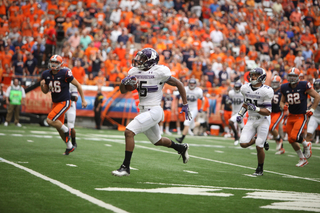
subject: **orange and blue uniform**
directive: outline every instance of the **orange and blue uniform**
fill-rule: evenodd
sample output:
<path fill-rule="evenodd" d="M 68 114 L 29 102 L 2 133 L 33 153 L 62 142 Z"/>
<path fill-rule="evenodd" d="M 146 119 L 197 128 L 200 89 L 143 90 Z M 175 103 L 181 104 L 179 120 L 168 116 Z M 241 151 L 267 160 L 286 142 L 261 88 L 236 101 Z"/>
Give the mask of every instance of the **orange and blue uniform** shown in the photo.
<path fill-rule="evenodd" d="M 69 84 L 74 78 L 70 69 L 66 68 L 61 68 L 57 74 L 53 74 L 51 70 L 48 70 L 44 71 L 41 78 L 45 80 L 46 85 L 48 85 L 49 89 L 51 92 L 52 101 L 53 103 L 51 112 L 48 114 L 48 118 L 52 120 L 53 121 L 60 120 L 64 125 L 64 120 L 65 114 L 70 107 L 71 105 L 71 96 L 69 90 Z"/>
<path fill-rule="evenodd" d="M 302 132 L 306 129 L 307 117 L 306 113 L 307 109 L 307 102 L 308 96 L 307 91 L 312 88 L 310 83 L 306 81 L 299 81 L 296 87 L 292 88 L 289 83 L 281 85 L 281 94 L 285 97 L 285 101 L 289 103 L 289 113 L 286 126 L 286 130 L 288 134 L 288 139 L 289 143 L 299 142 L 303 142 L 303 137 Z"/>
<path fill-rule="evenodd" d="M 164 97 L 166 96 L 162 97 L 162 101 L 164 102 L 163 106 L 164 114 L 164 118 L 163 122 L 170 122 L 171 120 L 171 111 L 173 98 L 171 96 L 169 97 Z"/>
<path fill-rule="evenodd" d="M 282 110 L 280 108 L 281 93 L 280 90 L 276 90 L 278 91 L 274 91 L 274 96 L 272 100 L 272 108 L 271 119 L 271 123 L 269 129 L 269 131 L 278 130 L 279 125 L 283 118 L 284 114 Z"/>

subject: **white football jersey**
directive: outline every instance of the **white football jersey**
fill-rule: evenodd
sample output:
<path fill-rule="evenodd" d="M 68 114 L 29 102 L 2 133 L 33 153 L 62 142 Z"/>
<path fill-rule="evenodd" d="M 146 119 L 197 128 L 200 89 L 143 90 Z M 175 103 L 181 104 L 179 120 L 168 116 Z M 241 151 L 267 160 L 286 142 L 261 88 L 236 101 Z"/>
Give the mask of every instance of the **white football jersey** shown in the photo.
<path fill-rule="evenodd" d="M 237 114 L 240 110 L 241 106 L 242 106 L 244 101 L 244 97 L 241 92 L 235 92 L 235 90 L 231 90 L 230 89 L 229 94 L 228 94 L 232 101 L 232 115 Z"/>
<path fill-rule="evenodd" d="M 78 97 L 78 93 L 77 88 L 76 86 L 70 83 L 69 86 L 69 91 L 71 95 L 71 96 L 75 96 Z"/>
<path fill-rule="evenodd" d="M 139 105 L 153 106 L 158 105 L 159 105 L 160 107 L 163 94 L 162 93 L 162 89 L 165 83 L 170 79 L 171 75 L 170 69 L 168 67 L 161 65 L 156 65 L 147 71 L 143 71 L 135 67 L 131 68 L 128 73 L 130 75 L 134 76 L 138 79 L 139 83 L 138 87 L 140 104 Z"/>
<path fill-rule="evenodd" d="M 320 102 L 319 104 L 316 108 L 313 114 L 313 116 L 318 117 L 319 119 L 320 115 Z M 311 102 L 313 103 L 314 102 L 314 98 L 312 96 L 311 98 Z"/>
<path fill-rule="evenodd" d="M 185 87 L 186 93 L 188 104 L 190 111 L 194 109 L 197 109 L 198 107 L 198 99 L 202 99 L 203 97 L 203 90 L 201 88 L 197 87 L 192 90 L 190 90 L 188 86 Z"/>
<path fill-rule="evenodd" d="M 251 84 L 249 83 L 243 85 L 240 90 L 244 97 L 245 103 L 251 103 L 258 107 L 263 108 L 265 108 L 271 112 L 272 110 L 272 106 L 271 102 L 274 95 L 274 92 L 272 88 L 266 85 L 262 85 L 260 88 L 256 89 L 252 89 Z M 262 116 L 257 112 L 249 110 L 249 117 L 252 116 Z"/>

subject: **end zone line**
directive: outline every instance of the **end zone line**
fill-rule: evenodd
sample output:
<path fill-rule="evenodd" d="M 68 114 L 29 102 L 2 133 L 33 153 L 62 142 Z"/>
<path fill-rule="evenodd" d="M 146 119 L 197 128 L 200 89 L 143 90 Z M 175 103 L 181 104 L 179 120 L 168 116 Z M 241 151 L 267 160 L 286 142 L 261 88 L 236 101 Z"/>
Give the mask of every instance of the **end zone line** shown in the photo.
<path fill-rule="evenodd" d="M 48 181 L 57 186 L 71 193 L 88 201 L 99 206 L 108 210 L 110 210 L 117 213 L 129 213 L 126 211 L 106 203 L 89 195 L 82 193 L 82 192 L 71 187 L 58 181 L 41 174 L 35 171 L 15 163 L 4 159 L 0 157 L 0 161 L 10 164 L 31 174 L 44 180 Z"/>

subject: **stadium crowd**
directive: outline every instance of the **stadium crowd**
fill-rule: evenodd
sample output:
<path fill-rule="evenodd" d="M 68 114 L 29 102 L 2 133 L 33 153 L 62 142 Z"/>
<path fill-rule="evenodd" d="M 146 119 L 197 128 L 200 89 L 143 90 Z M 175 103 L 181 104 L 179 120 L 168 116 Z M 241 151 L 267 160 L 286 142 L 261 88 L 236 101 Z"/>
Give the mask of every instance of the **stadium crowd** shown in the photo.
<path fill-rule="evenodd" d="M 126 75 L 131 66 L 131 59 L 139 49 L 149 47 L 154 48 L 160 55 L 159 63 L 170 67 L 173 76 L 183 81 L 193 77 L 212 94 L 221 94 L 227 91 L 228 86 L 239 79 L 243 82 L 248 79 L 248 69 L 258 66 L 264 68 L 267 72 L 266 84 L 270 85 L 272 75 L 276 73 L 285 79 L 287 69 L 294 66 L 301 70 L 305 79 L 318 79 L 320 58 L 320 19 L 319 2 L 315 0 L 278 0 L 274 1 L 258 0 L 152 0 L 85 0 L 81 1 L 67 0 L 0 0 L 0 83 L 10 85 L 13 76 L 17 76 L 20 80 L 38 77 L 47 67 L 48 60 L 52 54 L 59 54 L 63 57 L 65 65 L 71 68 L 74 76 L 82 84 L 112 86 L 119 83 Z"/>

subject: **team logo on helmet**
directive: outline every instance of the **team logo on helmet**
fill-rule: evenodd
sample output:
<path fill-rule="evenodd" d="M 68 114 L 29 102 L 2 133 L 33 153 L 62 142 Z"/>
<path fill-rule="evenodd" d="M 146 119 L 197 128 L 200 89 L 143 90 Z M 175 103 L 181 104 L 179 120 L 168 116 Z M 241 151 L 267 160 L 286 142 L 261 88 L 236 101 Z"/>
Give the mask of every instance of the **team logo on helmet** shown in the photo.
<path fill-rule="evenodd" d="M 137 53 L 134 59 L 132 59 L 132 66 L 140 69 L 146 71 L 148 70 L 159 62 L 159 56 L 157 52 L 154 49 L 150 48 L 145 48 Z"/>
<path fill-rule="evenodd" d="M 294 84 L 298 83 L 299 79 L 300 73 L 299 69 L 298 69 L 294 67 L 292 68 L 288 71 L 287 79 L 289 83 L 290 81 L 290 84 Z"/>
<path fill-rule="evenodd" d="M 260 67 L 256 68 L 255 68 L 251 70 L 249 74 L 250 78 L 250 83 L 253 85 L 257 85 L 255 84 L 261 83 L 263 84 L 265 82 L 266 78 L 266 71 L 262 68 L 258 68 Z M 252 75 L 255 75 L 253 74 L 258 74 L 258 78 L 256 80 L 252 80 Z"/>
<path fill-rule="evenodd" d="M 280 87 L 282 80 L 280 76 L 274 76 L 272 79 L 271 83 L 271 87 L 274 89 L 276 89 Z"/>
<path fill-rule="evenodd" d="M 58 70 L 62 67 L 63 63 L 63 60 L 61 56 L 57 55 L 53 55 L 49 60 L 49 61 L 48 65 L 50 69 L 54 70 Z"/>

